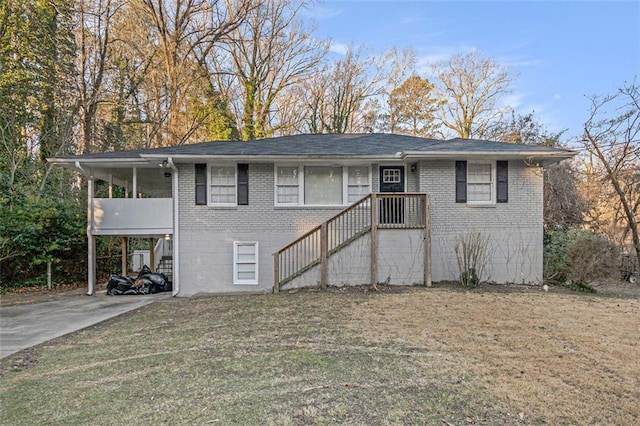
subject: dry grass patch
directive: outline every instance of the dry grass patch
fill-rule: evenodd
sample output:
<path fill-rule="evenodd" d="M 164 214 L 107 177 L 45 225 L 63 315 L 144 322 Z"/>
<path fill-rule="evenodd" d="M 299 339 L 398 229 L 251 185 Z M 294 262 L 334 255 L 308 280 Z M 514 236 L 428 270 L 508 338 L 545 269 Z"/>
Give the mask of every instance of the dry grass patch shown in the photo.
<path fill-rule="evenodd" d="M 134 312 L 2 360 L 0 383 L 0 419 L 7 424 L 438 424 L 491 424 L 586 423 L 631 424 L 639 422 L 640 388 L 638 329 L 640 316 L 638 300 L 535 293 L 468 293 L 439 289 L 414 289 L 399 294 L 303 292 L 294 295 L 222 297 L 158 302 Z"/>
<path fill-rule="evenodd" d="M 404 294 L 373 298 L 358 307 L 350 326 L 379 341 L 394 340 L 412 344 L 421 349 L 438 348 L 439 352 L 456 354 L 456 365 L 444 362 L 440 366 L 445 374 L 465 374 L 478 379 L 491 398 L 507 403 L 526 419 L 554 424 L 638 424 L 640 420 L 640 354 L 640 304 L 638 299 L 619 299 L 567 294 L 527 293 L 497 294 L 437 290 L 409 295 Z"/>

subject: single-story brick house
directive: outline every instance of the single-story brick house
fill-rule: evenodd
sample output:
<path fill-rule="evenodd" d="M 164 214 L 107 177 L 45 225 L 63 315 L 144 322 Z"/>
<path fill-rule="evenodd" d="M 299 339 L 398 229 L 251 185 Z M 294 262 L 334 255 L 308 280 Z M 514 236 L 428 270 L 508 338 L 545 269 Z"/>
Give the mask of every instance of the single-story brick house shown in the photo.
<path fill-rule="evenodd" d="M 430 285 L 431 281 L 456 280 L 460 275 L 454 249 L 457 239 L 475 230 L 488 238 L 488 260 L 484 280 L 496 282 L 541 283 L 543 271 L 543 168 L 577 155 L 573 150 L 466 139 L 438 140 L 392 134 L 325 134 L 284 136 L 244 142 L 211 142 L 163 148 L 99 153 L 50 159 L 51 163 L 82 172 L 88 181 L 88 224 L 89 294 L 93 293 L 95 281 L 95 236 L 149 237 L 153 269 L 170 264 L 174 295 L 185 296 L 201 293 L 267 292 L 301 286 L 381 283 Z M 94 195 L 96 179 L 108 182 L 108 196 L 99 198 Z"/>

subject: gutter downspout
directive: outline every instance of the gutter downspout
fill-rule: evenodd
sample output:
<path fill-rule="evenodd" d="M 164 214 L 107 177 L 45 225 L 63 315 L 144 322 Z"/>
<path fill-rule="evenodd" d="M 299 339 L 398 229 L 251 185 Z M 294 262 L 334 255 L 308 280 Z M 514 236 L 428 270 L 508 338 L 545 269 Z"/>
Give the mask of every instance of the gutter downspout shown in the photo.
<path fill-rule="evenodd" d="M 179 285 L 180 283 L 180 247 L 179 240 L 180 242 L 179 229 L 179 184 L 178 169 L 174 163 L 172 157 L 168 157 L 167 160 L 169 166 L 172 170 L 172 187 L 173 209 L 173 285 L 172 296 L 178 296 L 180 289 Z"/>
<path fill-rule="evenodd" d="M 88 252 L 87 291 L 87 295 L 91 296 L 94 295 L 95 277 L 95 268 L 96 252 L 95 239 L 92 233 L 95 218 L 93 205 L 94 197 L 94 182 L 93 178 L 81 165 L 79 161 L 75 161 L 75 168 L 87 178 L 87 192 L 88 196 L 87 205 L 87 224 Z"/>

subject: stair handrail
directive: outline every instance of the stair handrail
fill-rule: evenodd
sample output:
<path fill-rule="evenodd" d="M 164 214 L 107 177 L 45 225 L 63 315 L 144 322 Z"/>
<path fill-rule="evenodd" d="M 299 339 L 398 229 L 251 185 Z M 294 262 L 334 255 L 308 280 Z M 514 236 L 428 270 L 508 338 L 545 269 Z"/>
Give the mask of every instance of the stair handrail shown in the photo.
<path fill-rule="evenodd" d="M 430 234 L 429 215 L 429 199 L 426 193 L 405 192 L 401 193 L 370 193 L 299 237 L 274 253 L 274 293 L 278 292 L 283 285 L 319 264 L 320 268 L 320 286 L 324 289 L 327 285 L 327 258 L 366 233 L 371 232 L 372 236 L 371 250 L 372 254 L 371 275 L 372 283 L 377 277 L 375 260 L 377 229 L 423 229 Z M 425 283 L 430 280 L 425 274 Z M 431 261 L 427 258 L 426 263 Z"/>
<path fill-rule="evenodd" d="M 282 285 L 314 266 L 320 263 L 326 266 L 326 262 L 322 262 L 324 256 L 328 256 L 330 252 L 334 252 L 346 244 L 355 236 L 366 231 L 371 226 L 370 215 L 362 215 L 366 220 L 365 226 L 359 226 L 355 233 L 352 229 L 346 234 L 350 236 L 337 244 L 330 247 L 328 232 L 331 224 L 366 204 L 371 200 L 373 194 L 368 194 L 359 200 L 299 237 L 274 253 L 274 292 L 277 293 Z M 317 239 L 316 234 L 320 233 L 320 240 L 318 241 L 320 245 L 317 255 L 308 256 L 307 262 L 303 265 L 301 265 L 285 277 L 280 277 L 280 259 L 283 254 L 297 245 L 308 239 L 313 238 Z M 322 269 L 321 274 L 326 275 L 326 269 Z M 321 278 L 321 283 L 325 284 L 326 280 Z"/>

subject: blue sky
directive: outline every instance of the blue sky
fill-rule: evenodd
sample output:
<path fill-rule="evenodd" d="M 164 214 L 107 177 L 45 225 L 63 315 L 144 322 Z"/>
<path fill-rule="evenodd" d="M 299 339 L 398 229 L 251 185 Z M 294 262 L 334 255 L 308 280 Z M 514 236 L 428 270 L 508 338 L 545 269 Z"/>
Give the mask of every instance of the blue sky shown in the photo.
<path fill-rule="evenodd" d="M 309 12 L 316 22 L 315 36 L 332 39 L 332 49 L 339 54 L 347 44 L 363 45 L 372 52 L 378 53 L 393 46 L 401 48 L 413 47 L 417 53 L 420 73 L 426 76 L 426 64 L 475 49 L 507 66 L 519 75 L 507 100 L 520 113 L 534 112 L 551 131 L 566 129 L 565 139 L 579 136 L 589 108 L 588 95 L 613 93 L 624 81 L 640 80 L 640 1 L 503 1 L 359 0 L 343 1 L 325 0 L 315 5 Z"/>

